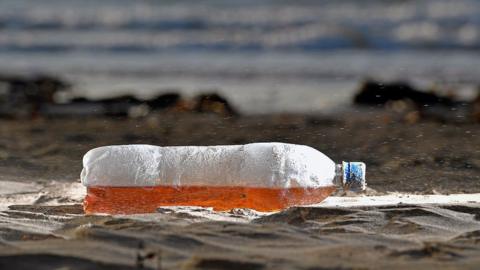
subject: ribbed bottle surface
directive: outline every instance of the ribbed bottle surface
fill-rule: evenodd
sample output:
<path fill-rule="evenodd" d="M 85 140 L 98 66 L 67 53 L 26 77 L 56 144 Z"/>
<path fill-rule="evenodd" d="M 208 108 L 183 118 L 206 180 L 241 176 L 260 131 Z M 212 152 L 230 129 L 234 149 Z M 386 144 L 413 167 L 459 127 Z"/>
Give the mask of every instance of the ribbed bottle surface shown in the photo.
<path fill-rule="evenodd" d="M 336 164 L 322 153 L 308 146 L 278 143 L 257 143 L 248 145 L 216 146 L 161 147 L 148 145 L 127 145 L 102 147 L 91 150 L 83 157 L 84 168 L 81 175 L 82 183 L 88 187 L 84 205 L 86 213 L 99 213 L 122 214 L 155 212 L 159 206 L 195 206 L 212 207 L 216 210 L 228 210 L 234 208 L 249 208 L 261 211 L 270 211 L 279 210 L 290 206 L 317 203 L 323 200 L 335 190 Z"/>

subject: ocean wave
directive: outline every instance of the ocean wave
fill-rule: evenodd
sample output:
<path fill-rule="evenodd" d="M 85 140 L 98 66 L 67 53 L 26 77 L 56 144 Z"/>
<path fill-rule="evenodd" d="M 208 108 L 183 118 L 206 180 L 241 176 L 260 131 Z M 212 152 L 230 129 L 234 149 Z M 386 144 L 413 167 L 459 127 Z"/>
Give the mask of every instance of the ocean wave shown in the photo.
<path fill-rule="evenodd" d="M 79 3 L 67 1 L 43 0 L 34 3 L 9 0 L 0 3 L 0 50 L 44 52 L 70 50 L 128 52 L 145 52 L 169 49 L 188 50 L 293 50 L 310 51 L 336 49 L 450 49 L 480 49 L 480 5 L 479 1 L 463 0 L 453 2 L 428 0 L 418 1 L 344 1 L 337 3 L 330 1 L 273 2 L 269 1 L 251 2 L 221 2 L 209 1 L 202 4 L 191 1 L 170 3 L 152 2 L 124 1 L 120 4 L 108 1 Z"/>

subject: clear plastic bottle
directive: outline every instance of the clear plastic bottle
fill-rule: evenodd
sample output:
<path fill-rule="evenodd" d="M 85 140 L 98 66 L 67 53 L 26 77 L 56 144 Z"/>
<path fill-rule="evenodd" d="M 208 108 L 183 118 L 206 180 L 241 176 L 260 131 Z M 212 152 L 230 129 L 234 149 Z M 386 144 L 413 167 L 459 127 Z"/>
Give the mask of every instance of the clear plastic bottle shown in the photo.
<path fill-rule="evenodd" d="M 216 210 L 228 210 L 234 208 L 249 208 L 261 211 L 275 211 L 295 205 L 301 205 L 319 203 L 339 187 L 357 191 L 365 189 L 365 164 L 360 162 L 343 162 L 337 165 L 322 153 L 308 146 L 279 143 L 255 143 L 244 145 L 220 146 L 187 146 L 165 147 L 146 145 L 125 145 L 100 147 L 90 150 L 83 158 L 83 168 L 80 181 L 88 188 L 84 204 L 86 214 L 100 213 L 117 214 L 151 213 L 161 206 L 193 206 L 212 207 Z"/>

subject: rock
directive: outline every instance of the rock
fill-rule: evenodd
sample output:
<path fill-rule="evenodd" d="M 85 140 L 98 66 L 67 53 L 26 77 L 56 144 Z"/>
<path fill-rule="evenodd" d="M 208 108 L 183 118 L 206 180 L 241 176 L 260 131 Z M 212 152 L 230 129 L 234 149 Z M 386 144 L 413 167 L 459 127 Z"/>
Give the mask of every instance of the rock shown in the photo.
<path fill-rule="evenodd" d="M 229 117 L 238 115 L 238 113 L 226 99 L 216 93 L 208 93 L 206 94 L 202 94 L 197 96 L 194 100 L 195 104 L 193 111 L 203 113 L 213 113 L 225 116 L 229 116 Z"/>
<path fill-rule="evenodd" d="M 46 115 L 51 116 L 84 116 L 88 115 L 93 116 L 98 116 L 100 115 L 118 117 L 131 117 L 135 118 L 139 117 L 143 117 L 147 115 L 152 111 L 162 110 L 175 107 L 181 98 L 180 94 L 174 93 L 166 93 L 149 100 L 141 100 L 131 95 L 127 95 L 96 100 L 91 100 L 83 97 L 71 99 L 70 102 L 62 104 L 50 104 L 44 108 L 42 112 Z"/>
<path fill-rule="evenodd" d="M 125 117 L 129 116 L 130 112 L 133 107 L 141 105 L 143 102 L 135 97 L 130 95 L 125 95 L 123 96 L 115 97 L 104 99 L 97 101 L 102 104 L 105 108 L 105 115 L 110 116 L 114 116 Z"/>
<path fill-rule="evenodd" d="M 0 76 L 0 115 L 6 117 L 31 117 L 41 113 L 42 108 L 44 105 L 55 104 L 55 95 L 60 92 L 67 90 L 70 86 L 69 84 L 57 78 L 46 76 L 29 77 L 13 76 Z"/>
<path fill-rule="evenodd" d="M 408 84 L 403 82 L 383 83 L 375 81 L 365 81 L 354 98 L 354 103 L 362 105 L 383 105 L 388 102 L 402 100 L 409 100 L 418 106 L 432 106 L 437 105 L 452 106 L 456 104 L 451 98 L 438 95 L 434 93 L 430 93 L 423 91 L 417 89 Z"/>
<path fill-rule="evenodd" d="M 146 103 L 149 106 L 150 110 L 161 110 L 169 108 L 175 107 L 177 104 L 181 99 L 181 95 L 177 93 L 168 93 L 162 94 L 150 100 L 147 100 Z"/>
<path fill-rule="evenodd" d="M 428 119 L 441 122 L 466 122 L 469 118 L 469 109 L 471 106 L 471 102 L 457 101 L 451 96 L 443 96 L 435 93 L 417 89 L 408 84 L 403 82 L 383 83 L 375 81 L 366 81 L 361 87 L 359 91 L 354 97 L 353 104 L 360 105 L 380 106 L 392 111 L 394 119 L 402 119 L 402 121 L 409 123 L 415 123 L 422 119 Z"/>

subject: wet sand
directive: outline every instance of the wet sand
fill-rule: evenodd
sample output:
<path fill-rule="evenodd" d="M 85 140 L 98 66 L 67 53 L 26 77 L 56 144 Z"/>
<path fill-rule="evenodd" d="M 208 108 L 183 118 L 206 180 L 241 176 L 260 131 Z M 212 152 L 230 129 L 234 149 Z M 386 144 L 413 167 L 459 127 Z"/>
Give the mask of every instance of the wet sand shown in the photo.
<path fill-rule="evenodd" d="M 344 208 L 326 204 L 322 206 L 296 207 L 269 215 L 241 208 L 226 214 L 200 208 L 160 208 L 158 214 L 126 216 L 84 216 L 81 203 L 85 190 L 78 182 L 82 156 L 89 148 L 110 144 L 143 143 L 162 145 L 192 145 L 235 144 L 263 141 L 278 141 L 311 145 L 336 160 L 361 160 L 367 163 L 368 191 L 363 196 L 404 193 L 431 194 L 480 193 L 479 124 L 422 120 L 413 124 L 407 124 L 382 111 L 332 116 L 320 115 L 268 115 L 228 118 L 212 114 L 166 113 L 155 114 L 141 119 L 115 119 L 109 118 L 9 120 L 0 120 L 0 269 L 48 269 L 63 267 L 71 269 L 137 269 L 142 267 L 149 269 L 381 269 L 387 267 L 394 269 L 416 268 L 433 269 L 476 268 L 480 263 L 480 203 L 472 201 L 454 204 L 398 204 L 386 206 L 376 205 Z M 359 196 L 338 192 L 335 196 Z"/>

